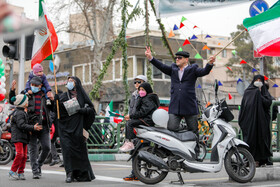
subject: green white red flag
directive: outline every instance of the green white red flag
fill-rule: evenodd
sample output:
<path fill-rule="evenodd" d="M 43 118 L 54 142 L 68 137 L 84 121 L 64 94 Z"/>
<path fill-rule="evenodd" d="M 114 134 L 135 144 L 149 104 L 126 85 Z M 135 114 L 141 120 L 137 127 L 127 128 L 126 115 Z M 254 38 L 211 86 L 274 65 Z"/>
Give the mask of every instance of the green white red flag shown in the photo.
<path fill-rule="evenodd" d="M 109 105 L 106 107 L 106 112 L 105 117 L 109 118 L 111 123 L 112 122 L 119 124 L 117 123 L 119 123 L 123 121 L 124 117 L 124 116 L 115 112 L 113 112 L 113 101 L 110 101 Z"/>
<path fill-rule="evenodd" d="M 276 2 L 271 8 L 264 12 L 256 16 L 249 18 L 244 19 L 243 24 L 248 30 L 251 38 L 257 51 L 260 55 L 269 56 L 280 56 L 280 1 Z"/>
<path fill-rule="evenodd" d="M 58 45 L 58 39 L 53 25 L 48 15 L 45 4 L 42 0 L 40 0 L 43 12 L 40 17 L 43 19 L 45 27 L 39 30 L 35 30 L 35 37 L 33 47 L 31 63 L 31 69 L 36 64 L 41 62 L 55 51 Z"/>

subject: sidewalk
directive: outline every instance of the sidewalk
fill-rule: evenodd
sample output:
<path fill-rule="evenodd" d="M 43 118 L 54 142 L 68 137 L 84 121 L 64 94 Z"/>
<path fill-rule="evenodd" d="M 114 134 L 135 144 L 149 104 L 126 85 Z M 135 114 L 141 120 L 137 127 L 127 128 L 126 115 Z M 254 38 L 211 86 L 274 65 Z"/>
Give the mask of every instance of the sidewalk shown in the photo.
<path fill-rule="evenodd" d="M 273 166 L 269 166 L 256 168 L 256 173 L 254 179 L 253 177 L 253 181 L 263 181 L 276 180 L 280 180 L 280 164 L 279 162 L 275 162 L 274 161 Z"/>

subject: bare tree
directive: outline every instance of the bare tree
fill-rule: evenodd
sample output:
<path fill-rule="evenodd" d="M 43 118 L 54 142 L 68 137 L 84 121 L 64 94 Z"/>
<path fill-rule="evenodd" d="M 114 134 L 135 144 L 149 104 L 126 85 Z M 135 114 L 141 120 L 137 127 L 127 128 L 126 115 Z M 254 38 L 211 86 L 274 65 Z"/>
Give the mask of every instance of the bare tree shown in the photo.
<path fill-rule="evenodd" d="M 112 40 L 114 35 L 113 28 L 113 15 L 117 0 L 69 0 L 67 1 L 57 1 L 54 3 L 52 11 L 56 16 L 57 23 L 56 24 L 57 32 L 66 32 L 70 34 L 70 42 L 77 41 L 84 41 L 88 40 L 93 42 L 93 59 L 90 60 L 94 62 L 93 64 L 92 73 L 92 81 L 96 80 L 99 74 L 101 66 L 102 53 L 105 47 L 106 42 Z M 62 19 L 62 14 L 70 14 L 68 19 Z"/>

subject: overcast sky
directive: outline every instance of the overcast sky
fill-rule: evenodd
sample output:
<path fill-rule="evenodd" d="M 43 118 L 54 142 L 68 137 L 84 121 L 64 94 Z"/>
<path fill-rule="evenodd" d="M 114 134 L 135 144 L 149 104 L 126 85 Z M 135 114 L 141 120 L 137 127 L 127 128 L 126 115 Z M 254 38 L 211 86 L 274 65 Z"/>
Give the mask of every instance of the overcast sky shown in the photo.
<path fill-rule="evenodd" d="M 252 2 L 244 3 L 237 5 L 232 5 L 232 6 L 215 9 L 202 11 L 191 13 L 186 13 L 178 16 L 174 16 L 167 18 L 162 19 L 166 29 L 169 32 L 173 27 L 175 23 L 179 26 L 182 15 L 188 19 L 184 23 L 186 26 L 183 31 L 185 36 L 190 36 L 193 34 L 198 34 L 202 33 L 205 34 L 216 35 L 229 36 L 231 32 L 236 31 L 236 25 L 241 24 L 246 17 L 250 17 L 249 14 L 249 8 Z M 24 7 L 25 13 L 28 18 L 36 19 L 38 16 L 38 0 L 6 0 L 10 3 L 15 5 Z M 136 22 L 129 24 L 129 28 L 143 29 L 144 20 L 139 18 Z M 151 21 L 150 25 L 154 28 L 158 28 L 153 12 L 151 12 L 150 17 Z M 266 0 L 270 7 L 272 5 L 278 0 Z M 198 29 L 193 29 L 194 24 L 200 28 Z M 45 0 L 47 6 L 49 1 Z M 141 0 L 141 4 L 143 4 L 143 0 Z M 136 2 L 136 0 L 130 2 Z"/>

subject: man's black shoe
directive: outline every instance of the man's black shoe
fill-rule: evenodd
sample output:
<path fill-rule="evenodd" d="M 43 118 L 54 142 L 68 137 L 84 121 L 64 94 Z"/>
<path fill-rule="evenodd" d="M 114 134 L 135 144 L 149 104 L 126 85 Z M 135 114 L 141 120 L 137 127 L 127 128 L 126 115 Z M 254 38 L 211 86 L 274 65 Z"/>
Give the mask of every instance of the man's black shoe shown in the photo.
<path fill-rule="evenodd" d="M 64 163 L 62 161 L 62 164 L 58 167 L 64 167 Z"/>
<path fill-rule="evenodd" d="M 33 179 L 40 179 L 40 177 L 38 173 L 34 174 L 33 175 Z"/>
<path fill-rule="evenodd" d="M 59 163 L 59 161 L 58 160 L 54 160 L 48 165 L 50 166 L 54 166 L 54 165 Z"/>
<path fill-rule="evenodd" d="M 70 173 L 67 173 L 66 182 L 67 183 L 71 183 L 73 181 L 72 172 L 68 172 Z"/>

